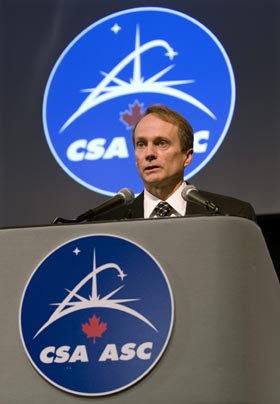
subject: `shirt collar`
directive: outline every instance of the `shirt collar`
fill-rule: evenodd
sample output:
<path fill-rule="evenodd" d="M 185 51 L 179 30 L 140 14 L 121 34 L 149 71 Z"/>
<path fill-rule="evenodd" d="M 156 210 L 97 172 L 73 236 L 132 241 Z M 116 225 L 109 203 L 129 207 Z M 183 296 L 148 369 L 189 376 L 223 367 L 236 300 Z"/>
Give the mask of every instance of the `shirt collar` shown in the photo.
<path fill-rule="evenodd" d="M 181 194 L 182 190 L 186 187 L 186 183 L 184 181 L 181 186 L 166 200 L 172 207 L 173 209 L 171 216 L 185 216 L 186 208 L 186 201 L 182 198 Z M 153 211 L 154 211 L 154 209 L 161 200 L 156 197 L 150 193 L 145 189 L 144 192 L 144 218 L 154 217 L 155 215 Z"/>

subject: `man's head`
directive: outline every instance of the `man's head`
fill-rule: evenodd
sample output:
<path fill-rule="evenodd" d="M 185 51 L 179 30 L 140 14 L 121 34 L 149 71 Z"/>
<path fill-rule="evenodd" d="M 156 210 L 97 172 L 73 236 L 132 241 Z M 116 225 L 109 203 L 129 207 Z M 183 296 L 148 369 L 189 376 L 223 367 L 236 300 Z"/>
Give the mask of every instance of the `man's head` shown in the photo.
<path fill-rule="evenodd" d="M 142 118 L 138 121 L 133 130 L 133 143 L 135 147 L 135 133 L 137 126 L 145 116 L 152 113 L 156 114 L 161 120 L 168 122 L 172 124 L 178 128 L 178 135 L 180 139 L 182 151 L 186 151 L 193 148 L 193 129 L 189 122 L 181 115 L 177 112 L 163 105 L 155 104 L 148 107 L 145 112 Z"/>
<path fill-rule="evenodd" d="M 193 146 L 193 131 L 191 126 L 186 119 L 176 112 L 162 105 L 153 105 L 146 110 L 145 114 L 136 125 L 133 132 L 133 140 L 137 167 L 146 189 L 154 195 L 166 200 L 183 182 L 184 172 L 184 168 L 190 164 L 192 160 Z"/>

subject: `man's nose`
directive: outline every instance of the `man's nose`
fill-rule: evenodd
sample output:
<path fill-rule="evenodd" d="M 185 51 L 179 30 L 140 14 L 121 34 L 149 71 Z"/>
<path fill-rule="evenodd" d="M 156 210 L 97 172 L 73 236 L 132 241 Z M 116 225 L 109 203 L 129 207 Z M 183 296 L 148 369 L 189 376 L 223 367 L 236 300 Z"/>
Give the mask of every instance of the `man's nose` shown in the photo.
<path fill-rule="evenodd" d="M 154 160 L 155 158 L 156 160 L 156 156 L 152 155 L 154 154 L 150 154 L 146 156 L 146 161 L 150 162 Z"/>
<path fill-rule="evenodd" d="M 156 154 L 154 145 L 152 144 L 148 144 L 146 150 L 146 155 L 145 157 L 147 161 L 151 161 L 155 159 L 156 158 Z"/>

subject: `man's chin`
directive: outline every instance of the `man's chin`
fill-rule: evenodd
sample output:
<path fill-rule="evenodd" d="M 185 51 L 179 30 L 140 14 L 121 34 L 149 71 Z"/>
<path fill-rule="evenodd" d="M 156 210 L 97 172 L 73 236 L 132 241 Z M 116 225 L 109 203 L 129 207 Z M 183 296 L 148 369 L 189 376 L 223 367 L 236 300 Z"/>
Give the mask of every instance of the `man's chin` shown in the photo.
<path fill-rule="evenodd" d="M 153 188 L 162 188 L 162 189 L 166 188 L 170 188 L 179 186 L 182 182 L 182 178 L 173 178 L 175 177 L 169 178 L 164 178 L 158 175 L 154 175 L 150 174 L 152 175 L 146 175 L 142 177 L 142 180 L 146 189 Z"/>
<path fill-rule="evenodd" d="M 142 179 L 145 184 L 156 185 L 160 185 L 164 179 L 160 176 L 152 173 L 148 173 L 143 176 Z"/>

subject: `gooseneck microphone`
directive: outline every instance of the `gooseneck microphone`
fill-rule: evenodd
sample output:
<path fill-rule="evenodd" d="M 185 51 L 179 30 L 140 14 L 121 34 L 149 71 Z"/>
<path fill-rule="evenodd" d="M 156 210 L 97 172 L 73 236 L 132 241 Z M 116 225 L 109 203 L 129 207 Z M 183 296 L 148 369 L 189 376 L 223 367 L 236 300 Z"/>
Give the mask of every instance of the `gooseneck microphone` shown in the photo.
<path fill-rule="evenodd" d="M 199 205 L 216 214 L 219 214 L 219 210 L 217 206 L 212 202 L 202 195 L 195 186 L 190 184 L 191 185 L 188 185 L 183 189 L 181 194 L 184 200 L 186 201 L 195 203 Z"/>
<path fill-rule="evenodd" d="M 95 208 L 91 209 L 84 213 L 78 216 L 76 219 L 77 222 L 82 222 L 86 220 L 90 220 L 94 219 L 94 217 L 100 214 L 104 213 L 122 205 L 128 205 L 132 203 L 134 199 L 134 195 L 133 191 L 128 188 L 123 188 L 114 196 L 100 205 Z"/>
<path fill-rule="evenodd" d="M 105 213 L 113 209 L 122 205 L 127 205 L 131 204 L 134 200 L 135 196 L 132 190 L 128 188 L 123 188 L 114 196 L 102 204 L 79 215 L 76 219 L 72 219 L 56 218 L 53 220 L 52 224 L 61 223 L 80 223 L 87 220 L 93 220 L 97 216 L 103 213 Z"/>

